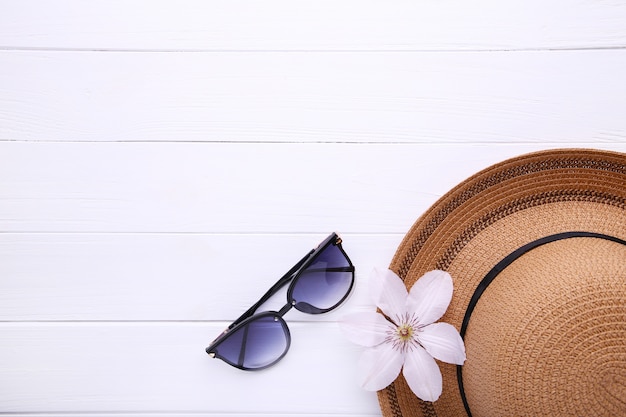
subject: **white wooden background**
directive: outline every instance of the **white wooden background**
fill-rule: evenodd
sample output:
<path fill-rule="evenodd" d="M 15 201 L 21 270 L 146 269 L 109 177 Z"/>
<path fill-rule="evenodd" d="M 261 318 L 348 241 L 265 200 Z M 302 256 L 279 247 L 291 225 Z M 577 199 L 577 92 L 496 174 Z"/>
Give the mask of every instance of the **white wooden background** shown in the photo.
<path fill-rule="evenodd" d="M 626 1 L 575 0 L 399 0 L 306 0 L 156 1 L 0 0 L 0 414 L 11 416 L 153 417 L 158 416 L 380 416 L 376 395 L 360 390 L 354 378 L 359 348 L 342 339 L 335 321 L 348 312 L 371 308 L 365 284 L 372 266 L 387 266 L 404 233 L 430 204 L 465 177 L 500 160 L 539 149 L 577 146 L 626 151 Z M 294 263 L 331 231 L 339 232 L 358 272 L 355 293 L 340 310 L 319 318 L 293 311 L 286 315 L 294 336 L 291 351 L 280 364 L 264 372 L 243 373 L 205 355 L 205 346 Z"/>

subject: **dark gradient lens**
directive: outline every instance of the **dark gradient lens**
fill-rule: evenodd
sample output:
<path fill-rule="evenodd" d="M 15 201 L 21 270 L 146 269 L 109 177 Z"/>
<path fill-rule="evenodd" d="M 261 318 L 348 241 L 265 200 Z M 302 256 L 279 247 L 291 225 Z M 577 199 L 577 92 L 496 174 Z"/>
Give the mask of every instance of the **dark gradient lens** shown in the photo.
<path fill-rule="evenodd" d="M 220 358 L 234 366 L 246 369 L 259 369 L 271 365 L 283 357 L 289 348 L 290 340 L 289 331 L 283 319 L 275 313 L 270 312 L 259 315 L 235 330 L 212 350 Z"/>
<path fill-rule="evenodd" d="M 294 283 L 290 293 L 290 301 L 295 301 L 294 307 L 303 312 L 316 314 L 325 312 L 335 307 L 346 298 L 353 284 L 354 275 L 353 268 L 343 252 L 338 245 L 330 244 L 318 254 L 315 260 L 302 271 Z"/>

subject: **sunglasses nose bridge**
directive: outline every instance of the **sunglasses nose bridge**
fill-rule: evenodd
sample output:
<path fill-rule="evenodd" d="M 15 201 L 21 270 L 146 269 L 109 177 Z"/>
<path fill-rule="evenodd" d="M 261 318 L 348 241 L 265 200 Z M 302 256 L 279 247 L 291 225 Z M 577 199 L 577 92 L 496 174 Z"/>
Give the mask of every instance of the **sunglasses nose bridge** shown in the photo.
<path fill-rule="evenodd" d="M 295 300 L 292 300 L 286 304 L 277 312 L 280 317 L 282 317 L 290 310 L 295 306 L 296 302 Z"/>

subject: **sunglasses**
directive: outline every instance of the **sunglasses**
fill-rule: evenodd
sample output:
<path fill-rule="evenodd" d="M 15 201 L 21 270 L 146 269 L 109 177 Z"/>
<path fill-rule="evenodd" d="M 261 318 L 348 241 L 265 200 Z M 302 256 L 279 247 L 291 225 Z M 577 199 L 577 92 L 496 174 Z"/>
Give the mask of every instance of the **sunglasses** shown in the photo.
<path fill-rule="evenodd" d="M 354 267 L 341 245 L 343 240 L 333 232 L 316 248 L 312 250 L 271 287 L 255 304 L 236 320 L 205 349 L 212 358 L 218 358 L 237 368 L 245 370 L 259 370 L 273 365 L 285 356 L 291 343 L 290 331 L 283 317 L 291 308 L 310 314 L 319 314 L 328 312 L 339 306 L 348 296 L 354 284 Z M 256 313 L 257 309 L 288 283 L 287 302 L 280 310 Z"/>

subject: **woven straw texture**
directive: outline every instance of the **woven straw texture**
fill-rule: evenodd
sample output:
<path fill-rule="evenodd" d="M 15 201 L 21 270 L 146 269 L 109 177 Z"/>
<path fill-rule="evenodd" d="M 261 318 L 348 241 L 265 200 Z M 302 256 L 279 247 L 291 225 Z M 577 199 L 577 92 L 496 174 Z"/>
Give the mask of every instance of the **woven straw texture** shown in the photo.
<path fill-rule="evenodd" d="M 392 385 L 377 394 L 384 417 L 433 416 L 557 416 L 582 415 L 609 416 L 626 415 L 626 245 L 619 241 L 626 240 L 626 154 L 584 149 L 559 149 L 525 155 L 499 163 L 476 174 L 451 190 L 418 219 L 404 238 L 390 266 L 405 282 L 408 288 L 427 270 L 446 269 L 454 278 L 454 295 L 448 310 L 442 319 L 460 329 L 474 293 L 485 276 L 503 259 L 525 245 L 551 235 L 570 232 L 590 232 L 615 237 L 617 241 L 588 237 L 576 237 L 551 242 L 526 252 L 505 267 L 483 292 L 471 314 L 464 336 L 467 354 L 460 385 L 456 366 L 439 362 L 443 377 L 443 395 L 434 403 L 423 402 L 414 396 L 401 375 Z"/>

